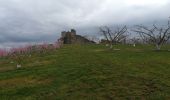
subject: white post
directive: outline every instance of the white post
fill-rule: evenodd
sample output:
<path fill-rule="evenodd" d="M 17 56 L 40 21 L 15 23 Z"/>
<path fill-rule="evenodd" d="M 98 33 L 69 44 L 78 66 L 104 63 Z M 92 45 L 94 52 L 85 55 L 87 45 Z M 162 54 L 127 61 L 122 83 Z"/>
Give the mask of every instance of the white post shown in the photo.
<path fill-rule="evenodd" d="M 20 67 L 22 66 L 17 64 L 17 68 L 22 68 Z"/>

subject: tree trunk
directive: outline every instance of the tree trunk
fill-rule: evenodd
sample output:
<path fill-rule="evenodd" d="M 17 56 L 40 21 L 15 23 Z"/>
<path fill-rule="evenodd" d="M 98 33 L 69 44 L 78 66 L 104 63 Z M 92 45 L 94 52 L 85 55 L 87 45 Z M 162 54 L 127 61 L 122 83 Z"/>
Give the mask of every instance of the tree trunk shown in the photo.
<path fill-rule="evenodd" d="M 161 50 L 161 45 L 157 44 L 156 45 L 156 50 Z"/>

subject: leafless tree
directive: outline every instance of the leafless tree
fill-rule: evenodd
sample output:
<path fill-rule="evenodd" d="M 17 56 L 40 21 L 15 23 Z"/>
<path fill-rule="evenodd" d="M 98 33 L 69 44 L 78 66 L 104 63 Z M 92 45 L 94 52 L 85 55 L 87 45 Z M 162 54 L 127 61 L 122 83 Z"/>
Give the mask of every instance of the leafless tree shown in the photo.
<path fill-rule="evenodd" d="M 104 27 L 100 27 L 100 29 L 99 27 L 100 31 L 106 40 L 110 45 L 110 48 L 114 47 L 113 46 L 113 44 L 119 43 L 126 39 L 127 35 L 126 32 L 127 34 L 127 27 L 126 26 L 120 27 L 115 28 L 117 29 L 111 30 L 111 28 L 107 26 Z"/>
<path fill-rule="evenodd" d="M 160 50 L 162 45 L 164 45 L 170 38 L 170 23 L 168 20 L 168 24 L 164 26 L 159 26 L 154 24 L 150 27 L 149 27 L 142 25 L 137 25 L 135 29 L 136 30 L 132 30 L 137 33 L 138 33 L 143 40 L 144 41 L 147 43 L 152 44 L 154 44 L 155 45 L 157 50 Z"/>

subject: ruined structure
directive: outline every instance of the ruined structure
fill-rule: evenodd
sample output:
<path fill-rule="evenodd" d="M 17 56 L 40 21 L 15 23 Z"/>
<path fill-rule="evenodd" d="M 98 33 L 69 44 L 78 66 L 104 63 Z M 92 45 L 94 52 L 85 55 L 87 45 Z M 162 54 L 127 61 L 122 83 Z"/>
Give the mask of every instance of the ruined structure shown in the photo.
<path fill-rule="evenodd" d="M 81 44 L 92 43 L 96 43 L 93 41 L 91 41 L 82 36 L 76 34 L 76 30 L 72 29 L 70 29 L 72 30 L 67 32 L 65 31 L 61 32 L 61 36 L 60 40 L 65 44 Z"/>

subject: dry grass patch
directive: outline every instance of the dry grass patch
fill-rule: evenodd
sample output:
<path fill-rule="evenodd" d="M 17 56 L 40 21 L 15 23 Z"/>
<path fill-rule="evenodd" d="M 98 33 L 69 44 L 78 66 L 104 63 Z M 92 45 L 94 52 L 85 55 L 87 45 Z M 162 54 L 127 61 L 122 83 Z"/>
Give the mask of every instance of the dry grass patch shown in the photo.
<path fill-rule="evenodd" d="M 14 88 L 24 86 L 39 85 L 43 85 L 50 84 L 52 81 L 52 79 L 38 79 L 30 77 L 18 77 L 20 78 L 15 78 L 4 80 L 0 80 L 0 86 L 1 90 L 3 88 Z"/>
<path fill-rule="evenodd" d="M 38 66 L 51 64 L 53 62 L 49 61 L 37 61 L 30 63 L 25 66 L 29 67 Z"/>
<path fill-rule="evenodd" d="M 97 52 L 101 52 L 106 50 L 103 49 L 97 49 L 93 51 Z"/>
<path fill-rule="evenodd" d="M 7 66 L 3 67 L 0 67 L 0 72 L 4 72 L 12 70 L 13 70 L 17 67 L 11 66 Z"/>

